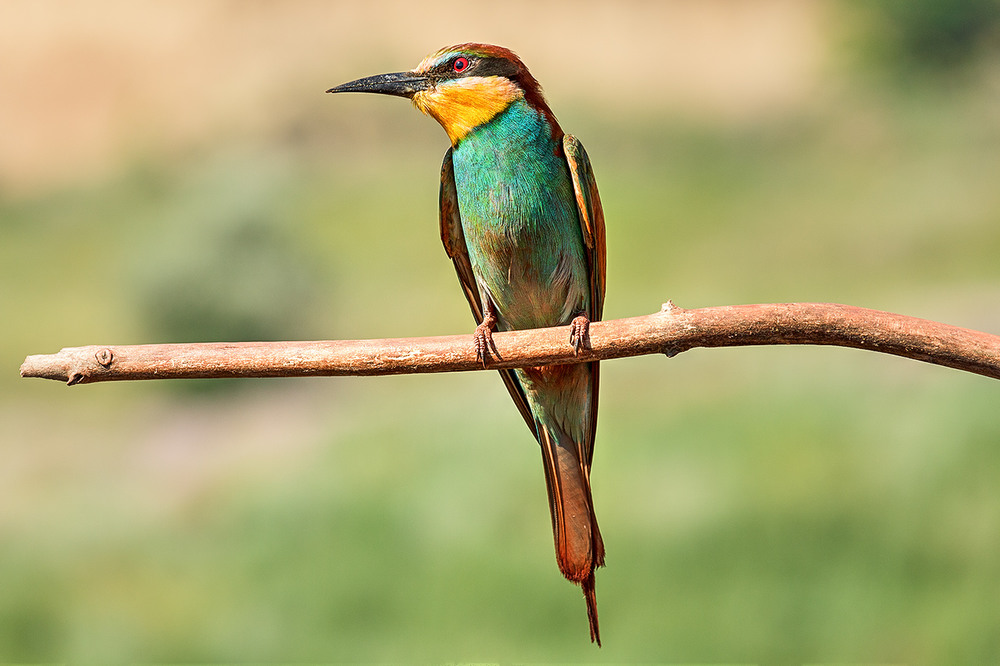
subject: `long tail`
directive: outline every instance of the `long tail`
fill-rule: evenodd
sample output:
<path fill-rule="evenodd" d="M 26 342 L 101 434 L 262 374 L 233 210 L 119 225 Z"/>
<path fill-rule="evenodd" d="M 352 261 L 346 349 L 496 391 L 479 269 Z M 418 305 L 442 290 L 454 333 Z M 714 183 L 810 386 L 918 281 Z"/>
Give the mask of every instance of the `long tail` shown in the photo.
<path fill-rule="evenodd" d="M 605 551 L 593 507 L 588 466 L 580 460 L 578 447 L 567 434 L 556 428 L 549 428 L 539 424 L 538 431 L 544 466 L 554 537 L 557 562 L 564 576 L 569 580 L 581 586 L 586 600 L 591 640 L 601 645 L 596 602 L 595 579 L 594 570 L 604 564 Z"/>

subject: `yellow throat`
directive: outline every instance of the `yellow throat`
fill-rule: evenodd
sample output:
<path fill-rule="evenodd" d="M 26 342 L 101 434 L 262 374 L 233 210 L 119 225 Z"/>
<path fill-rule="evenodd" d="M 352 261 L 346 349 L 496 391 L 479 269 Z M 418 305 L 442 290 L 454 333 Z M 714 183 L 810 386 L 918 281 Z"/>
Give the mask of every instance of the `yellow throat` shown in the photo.
<path fill-rule="evenodd" d="M 415 93 L 412 99 L 414 105 L 422 112 L 436 119 L 446 131 L 453 146 L 457 144 L 475 128 L 489 121 L 508 107 L 515 100 L 523 97 L 523 91 L 514 83 L 507 78 L 495 76 L 491 77 L 470 77 L 444 82 L 431 88 Z"/>

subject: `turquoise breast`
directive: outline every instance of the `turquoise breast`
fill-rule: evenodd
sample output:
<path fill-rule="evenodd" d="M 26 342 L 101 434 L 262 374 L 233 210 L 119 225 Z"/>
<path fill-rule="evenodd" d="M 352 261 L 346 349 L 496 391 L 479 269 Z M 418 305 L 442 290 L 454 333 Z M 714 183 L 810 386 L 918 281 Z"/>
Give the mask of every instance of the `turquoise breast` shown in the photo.
<path fill-rule="evenodd" d="M 581 230 L 568 167 L 544 117 L 520 98 L 490 121 L 472 131 L 454 148 L 452 156 L 459 208 L 468 251 L 481 296 L 490 298 L 496 307 L 500 329 L 519 329 L 566 324 L 579 313 L 589 311 L 589 285 Z"/>

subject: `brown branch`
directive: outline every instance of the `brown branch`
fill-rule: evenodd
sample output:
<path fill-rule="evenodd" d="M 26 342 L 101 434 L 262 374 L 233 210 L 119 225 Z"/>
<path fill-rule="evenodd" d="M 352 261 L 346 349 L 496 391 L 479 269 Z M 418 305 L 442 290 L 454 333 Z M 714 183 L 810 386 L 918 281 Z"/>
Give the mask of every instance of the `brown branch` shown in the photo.
<path fill-rule="evenodd" d="M 500 358 L 491 359 L 489 369 L 572 363 L 657 353 L 672 355 L 696 347 L 796 344 L 835 345 L 888 353 L 1000 379 L 1000 337 L 926 320 L 846 305 L 801 303 L 727 306 L 687 310 L 666 303 L 660 312 L 644 316 L 591 323 L 589 347 L 574 357 L 566 327 L 496 333 L 494 338 Z M 21 376 L 62 380 L 72 384 L 119 380 L 187 378 L 370 375 L 482 370 L 475 356 L 471 334 L 435 337 L 346 341 L 206 343 L 76 347 L 63 349 L 58 354 L 28 356 L 21 368 Z"/>

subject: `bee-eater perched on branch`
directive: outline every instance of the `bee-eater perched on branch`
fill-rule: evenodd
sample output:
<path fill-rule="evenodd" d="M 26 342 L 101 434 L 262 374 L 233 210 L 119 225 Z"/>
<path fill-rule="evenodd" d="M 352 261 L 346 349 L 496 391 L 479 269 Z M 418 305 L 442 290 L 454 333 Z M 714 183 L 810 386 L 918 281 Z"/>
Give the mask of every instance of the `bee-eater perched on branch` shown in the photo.
<path fill-rule="evenodd" d="M 464 44 L 445 48 L 427 57 L 412 71 L 371 76 L 337 86 L 326 92 L 369 92 L 406 97 L 442 125 L 451 142 L 441 170 L 440 227 L 444 247 L 453 262 L 478 326 L 473 340 L 484 367 L 493 348 L 491 331 L 570 325 L 573 349 L 586 344 L 588 324 L 601 318 L 605 288 L 605 237 L 603 213 L 589 158 L 576 138 L 563 132 L 543 96 L 540 86 L 515 53 L 499 46 Z M 594 511 L 589 477 L 596 429 L 599 375 L 598 362 L 499 371 L 505 384 L 542 451 L 558 565 L 567 579 L 582 586 L 587 605 L 591 639 L 600 645 L 595 589 L 595 569 L 603 565 L 605 552 Z"/>

